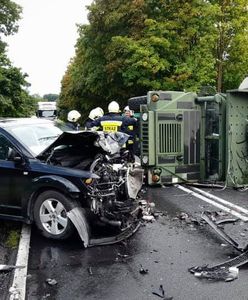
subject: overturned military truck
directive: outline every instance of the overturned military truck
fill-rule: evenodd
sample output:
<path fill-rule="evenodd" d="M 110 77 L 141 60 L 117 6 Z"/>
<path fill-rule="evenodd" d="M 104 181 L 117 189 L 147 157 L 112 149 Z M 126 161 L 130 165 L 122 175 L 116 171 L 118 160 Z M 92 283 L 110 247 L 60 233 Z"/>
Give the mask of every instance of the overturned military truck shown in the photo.
<path fill-rule="evenodd" d="M 248 185 L 248 86 L 246 78 L 238 89 L 217 94 L 200 96 L 192 92 L 164 91 L 151 91 L 145 96 L 130 98 L 128 102 L 130 108 L 140 113 L 140 151 L 142 165 L 146 171 L 148 184 L 153 185 L 170 184 L 186 182 L 214 182 L 225 181 L 228 186 L 241 187 Z"/>

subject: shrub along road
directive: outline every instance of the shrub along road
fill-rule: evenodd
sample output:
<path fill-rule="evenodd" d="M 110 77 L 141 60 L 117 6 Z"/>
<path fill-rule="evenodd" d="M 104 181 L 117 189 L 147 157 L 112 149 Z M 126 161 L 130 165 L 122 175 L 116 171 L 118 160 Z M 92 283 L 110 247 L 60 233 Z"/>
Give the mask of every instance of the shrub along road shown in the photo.
<path fill-rule="evenodd" d="M 9 264 L 11 265 L 15 264 L 17 249 L 18 245 L 21 226 L 21 223 L 0 221 L 0 264 Z M 12 270 L 11 272 L 2 272 L 4 271 L 0 272 L 0 299 L 7 299 L 8 293 L 8 289 L 11 283 L 12 274 Z"/>

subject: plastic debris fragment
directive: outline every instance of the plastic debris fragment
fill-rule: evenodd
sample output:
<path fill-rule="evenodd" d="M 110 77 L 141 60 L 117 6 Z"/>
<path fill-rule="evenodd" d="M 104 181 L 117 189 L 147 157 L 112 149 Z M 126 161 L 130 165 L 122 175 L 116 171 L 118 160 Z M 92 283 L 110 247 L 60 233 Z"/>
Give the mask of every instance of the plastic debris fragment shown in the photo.
<path fill-rule="evenodd" d="M 54 279 L 48 278 L 47 280 L 46 278 L 46 283 L 52 286 L 56 285 L 57 283 L 58 282 Z"/>
<path fill-rule="evenodd" d="M 149 270 L 148 272 L 148 269 L 144 269 L 142 265 L 139 266 L 141 266 L 139 272 L 139 273 L 143 275 L 148 274 Z"/>
<path fill-rule="evenodd" d="M 194 276 L 200 278 L 205 278 L 213 280 L 223 280 L 227 282 L 230 281 L 232 281 L 238 278 L 239 270 L 237 267 L 224 268 L 222 267 L 213 270 L 212 268 L 204 267 L 202 267 L 202 271 L 198 271 L 194 272 Z"/>

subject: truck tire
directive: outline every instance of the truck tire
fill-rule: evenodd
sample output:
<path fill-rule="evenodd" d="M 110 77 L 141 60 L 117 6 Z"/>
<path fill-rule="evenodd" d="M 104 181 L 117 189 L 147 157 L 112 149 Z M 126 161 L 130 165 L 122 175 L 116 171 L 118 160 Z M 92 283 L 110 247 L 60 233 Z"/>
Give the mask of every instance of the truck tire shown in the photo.
<path fill-rule="evenodd" d="M 128 105 L 130 109 L 135 111 L 136 112 L 140 112 L 140 105 L 148 104 L 147 103 L 147 96 L 142 96 L 138 97 L 135 97 L 128 99 Z"/>

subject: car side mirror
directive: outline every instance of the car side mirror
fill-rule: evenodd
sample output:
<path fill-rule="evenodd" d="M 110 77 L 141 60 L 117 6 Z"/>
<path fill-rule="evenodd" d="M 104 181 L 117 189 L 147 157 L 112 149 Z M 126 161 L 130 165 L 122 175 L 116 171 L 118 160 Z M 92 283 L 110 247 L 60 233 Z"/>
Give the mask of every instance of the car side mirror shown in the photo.
<path fill-rule="evenodd" d="M 23 164 L 24 162 L 23 158 L 18 154 L 17 155 L 13 157 L 13 161 L 17 164 Z"/>
<path fill-rule="evenodd" d="M 8 160 L 14 161 L 17 164 L 23 164 L 24 162 L 23 158 L 15 149 L 9 148 L 8 155 Z"/>

